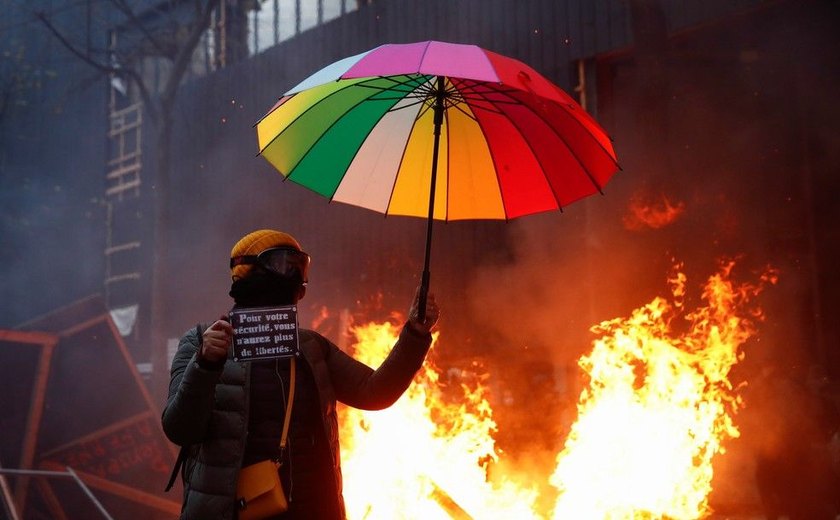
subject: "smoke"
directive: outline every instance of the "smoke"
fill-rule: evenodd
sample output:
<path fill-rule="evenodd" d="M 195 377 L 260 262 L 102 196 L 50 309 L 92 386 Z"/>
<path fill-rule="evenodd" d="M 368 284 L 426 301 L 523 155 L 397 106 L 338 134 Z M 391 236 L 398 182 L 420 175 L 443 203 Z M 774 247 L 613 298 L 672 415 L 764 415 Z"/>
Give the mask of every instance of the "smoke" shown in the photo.
<path fill-rule="evenodd" d="M 530 220 L 522 219 L 509 224 L 510 261 L 486 266 L 478 270 L 469 288 L 472 310 L 477 327 L 499 337 L 497 355 L 504 355 L 512 349 L 526 346 L 544 349 L 552 362 L 569 362 L 579 355 L 581 345 L 575 343 L 587 329 L 593 318 L 591 303 L 591 252 L 587 245 L 587 239 L 578 232 L 569 233 L 570 225 L 561 225 L 558 221 L 572 216 L 555 214 L 553 219 L 536 217 Z M 580 219 L 570 218 L 580 225 Z"/>
<path fill-rule="evenodd" d="M 19 133 L 6 133 L 10 150 L 0 169 L 0 203 L 4 209 L 0 221 L 0 258 L 3 268 L 0 327 L 10 327 L 101 290 L 104 274 L 103 258 L 105 209 L 100 200 L 103 181 L 101 147 L 78 146 L 77 150 L 86 150 L 91 153 L 75 153 L 65 148 L 69 136 L 85 136 L 85 142 L 105 134 L 99 111 L 86 112 L 80 108 L 67 113 L 46 115 L 46 120 L 8 121 L 4 123 L 20 125 Z M 82 101 L 90 101 L 89 96 L 82 96 Z"/>

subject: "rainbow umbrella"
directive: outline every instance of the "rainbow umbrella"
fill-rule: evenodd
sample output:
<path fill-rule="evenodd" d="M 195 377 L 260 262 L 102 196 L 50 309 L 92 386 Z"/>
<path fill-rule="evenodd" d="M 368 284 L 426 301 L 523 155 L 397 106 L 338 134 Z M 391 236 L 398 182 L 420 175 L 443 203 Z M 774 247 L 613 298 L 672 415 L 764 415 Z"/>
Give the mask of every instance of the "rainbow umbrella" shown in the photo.
<path fill-rule="evenodd" d="M 387 215 L 423 216 L 428 219 L 422 298 L 428 289 L 433 220 L 508 219 L 561 208 L 583 197 L 600 191 L 618 167 L 611 141 L 601 127 L 565 92 L 522 62 L 472 45 L 428 41 L 405 44 L 387 44 L 339 61 L 321 69 L 284 94 L 256 125 L 260 152 L 283 176 L 332 200 L 367 208 Z"/>

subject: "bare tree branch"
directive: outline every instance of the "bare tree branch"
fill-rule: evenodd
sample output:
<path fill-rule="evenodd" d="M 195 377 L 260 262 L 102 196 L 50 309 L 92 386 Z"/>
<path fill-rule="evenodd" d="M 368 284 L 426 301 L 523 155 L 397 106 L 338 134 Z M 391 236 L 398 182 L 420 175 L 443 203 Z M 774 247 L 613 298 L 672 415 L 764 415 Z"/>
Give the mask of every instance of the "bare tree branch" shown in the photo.
<path fill-rule="evenodd" d="M 47 18 L 43 12 L 37 12 L 36 16 L 59 41 L 65 48 L 85 63 L 105 74 L 113 74 L 126 77 L 135 83 L 138 89 L 140 96 L 150 115 L 153 119 L 157 119 L 158 115 L 157 111 L 154 106 L 153 99 L 148 90 L 141 77 L 135 70 L 126 68 L 118 67 L 99 62 L 91 58 L 86 54 L 77 49 Z"/>
<path fill-rule="evenodd" d="M 208 27 L 213 10 L 219 4 L 219 0 L 208 0 L 204 6 L 191 29 L 185 42 L 179 47 L 178 52 L 173 61 L 173 67 L 161 96 L 164 100 L 172 100 L 185 70 L 191 59 L 200 38 Z"/>
<path fill-rule="evenodd" d="M 167 56 L 167 51 L 163 45 L 148 29 L 137 17 L 133 11 L 124 0 L 111 0 L 111 3 L 117 7 L 120 11 L 124 13 L 131 23 L 136 27 L 161 55 Z"/>

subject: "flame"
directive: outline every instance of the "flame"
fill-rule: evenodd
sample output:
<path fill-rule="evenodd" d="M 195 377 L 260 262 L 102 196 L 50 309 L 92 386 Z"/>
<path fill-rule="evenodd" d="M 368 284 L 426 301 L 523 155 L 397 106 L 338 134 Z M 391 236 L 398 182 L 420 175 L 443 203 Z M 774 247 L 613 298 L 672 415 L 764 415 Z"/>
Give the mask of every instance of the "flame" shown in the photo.
<path fill-rule="evenodd" d="M 725 451 L 722 443 L 740 434 L 732 418 L 743 403 L 726 376 L 742 356 L 739 347 L 755 333 L 755 323 L 761 319 L 760 311 L 747 311 L 747 302 L 768 283 L 776 283 L 776 273 L 769 269 L 758 284 L 737 285 L 729 279 L 734 262 L 727 262 L 708 280 L 701 295 L 706 305 L 686 314 L 684 304 L 686 276 L 677 271 L 671 280 L 672 301 L 659 297 L 633 312 L 629 318 L 606 321 L 591 329 L 601 335 L 589 353 L 578 362 L 589 378 L 589 385 L 579 396 L 577 421 L 573 425 L 550 481 L 559 491 L 553 518 L 598 519 L 672 518 L 677 519 L 700 518 L 711 513 L 708 501 L 713 474 L 712 458 Z"/>
<path fill-rule="evenodd" d="M 676 221 L 685 209 L 685 203 L 681 201 L 674 203 L 663 194 L 657 196 L 636 194 L 631 200 L 628 207 L 628 213 L 624 216 L 623 221 L 625 228 L 632 231 L 639 231 L 646 228 L 660 229 Z"/>
<path fill-rule="evenodd" d="M 350 519 L 593 519 L 694 519 L 709 515 L 714 456 L 725 452 L 724 443 L 740 434 L 733 418 L 743 402 L 727 376 L 743 355 L 739 348 L 755 333 L 762 314 L 748 302 L 778 276 L 769 268 L 757 284 L 737 284 L 730 279 L 735 262 L 726 262 L 706 283 L 702 292 L 703 304 L 690 312 L 685 307 L 687 278 L 677 266 L 669 279 L 671 298 L 658 297 L 627 317 L 605 321 L 591 329 L 600 336 L 579 363 L 590 380 L 578 400 L 578 416 L 557 459 L 553 475 L 518 472 L 488 472 L 488 467 L 501 465 L 493 438 L 496 428 L 484 375 L 447 389 L 435 364 L 435 348 L 405 394 L 389 409 L 372 413 L 341 406 L 339 413 L 347 512 Z M 376 367 L 386 358 L 400 330 L 390 322 L 352 326 L 354 358 Z M 549 482 L 557 496 L 541 497 L 536 484 Z"/>
<path fill-rule="evenodd" d="M 537 493 L 502 477 L 492 483 L 488 477 L 487 463 L 498 459 L 492 434 L 497 430 L 487 398 L 488 389 L 480 383 L 460 385 L 461 395 L 449 402 L 440 391 L 440 375 L 432 360 L 428 360 L 407 391 L 393 406 L 383 411 L 367 412 L 345 407 L 340 410 L 340 433 L 342 441 L 342 465 L 345 478 L 344 495 L 349 519 L 371 519 L 512 519 L 540 518 L 532 510 Z M 387 355 L 397 338 L 400 329 L 392 323 L 374 323 L 353 327 L 355 339 L 354 357 L 369 365 L 378 366 Z"/>

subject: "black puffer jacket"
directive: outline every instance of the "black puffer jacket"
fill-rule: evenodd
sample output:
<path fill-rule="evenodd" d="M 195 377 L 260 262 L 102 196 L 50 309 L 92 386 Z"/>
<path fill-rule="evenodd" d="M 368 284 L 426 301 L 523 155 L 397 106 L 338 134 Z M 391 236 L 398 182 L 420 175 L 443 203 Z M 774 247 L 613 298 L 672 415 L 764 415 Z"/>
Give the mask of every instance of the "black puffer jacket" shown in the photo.
<path fill-rule="evenodd" d="M 236 519 L 235 496 L 236 483 L 244 452 L 247 432 L 250 388 L 250 365 L 228 359 L 221 371 L 204 369 L 195 362 L 199 344 L 198 332 L 194 329 L 183 336 L 172 364 L 168 401 L 162 417 L 163 429 L 168 438 L 177 445 L 190 447 L 184 467 L 184 497 L 181 519 L 228 520 Z M 320 414 L 333 461 L 336 496 L 343 519 L 344 513 L 336 405 L 336 401 L 361 409 L 374 410 L 388 407 L 401 396 L 422 364 L 431 342 L 431 335 L 421 336 L 404 327 L 396 344 L 382 365 L 375 371 L 344 353 L 330 341 L 313 331 L 300 330 L 300 350 L 313 375 L 319 396 Z"/>

